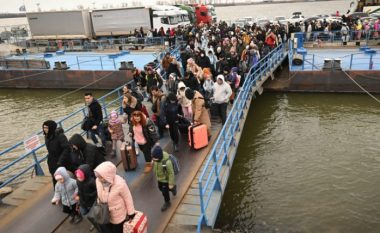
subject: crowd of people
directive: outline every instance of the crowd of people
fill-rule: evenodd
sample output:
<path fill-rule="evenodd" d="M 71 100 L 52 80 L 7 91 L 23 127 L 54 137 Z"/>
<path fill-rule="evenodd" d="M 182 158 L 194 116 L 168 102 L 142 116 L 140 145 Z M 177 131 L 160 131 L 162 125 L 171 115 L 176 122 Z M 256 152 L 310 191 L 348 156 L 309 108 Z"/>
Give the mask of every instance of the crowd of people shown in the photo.
<path fill-rule="evenodd" d="M 62 129 L 58 128 L 56 122 L 49 120 L 42 124 L 48 155 L 49 172 L 52 176 L 55 193 L 52 204 L 62 204 L 63 211 L 71 216 L 70 222 L 74 224 L 79 223 L 83 216 L 88 215 L 96 202 L 107 203 L 110 214 L 109 223 L 101 224 L 91 218 L 93 226 L 100 232 L 109 232 L 118 233 L 123 232 L 123 224 L 135 217 L 135 208 L 132 195 L 125 180 L 116 173 L 116 165 L 105 159 L 107 141 L 112 141 L 112 151 L 110 156 L 115 156 L 118 143 L 128 141 L 143 154 L 145 161 L 144 174 L 153 172 L 165 201 L 160 211 L 166 211 L 170 206 L 170 192 L 174 197 L 177 193 L 175 165 L 170 158 L 170 154 L 162 149 L 159 142 L 165 136 L 165 132 L 169 131 L 174 153 L 179 152 L 180 134 L 187 134 L 188 127 L 192 124 L 206 124 L 208 137 L 212 137 L 211 124 L 211 116 L 219 117 L 222 124 L 226 123 L 228 105 L 233 104 L 234 98 L 238 92 L 250 67 L 257 63 L 283 40 L 284 36 L 280 25 L 255 26 L 242 28 L 227 26 L 224 22 L 216 25 L 202 25 L 175 29 L 174 33 L 182 35 L 185 43 L 181 47 L 179 56 L 174 57 L 168 52 L 161 61 L 160 70 L 149 66 L 142 70 L 136 68 L 133 72 L 133 82 L 123 87 L 122 113 L 112 111 L 106 124 L 101 106 L 91 93 L 85 93 L 84 97 L 88 112 L 87 116 L 82 123 L 82 129 L 87 132 L 93 143 L 87 142 L 83 136 L 76 134 L 67 139 Z"/>

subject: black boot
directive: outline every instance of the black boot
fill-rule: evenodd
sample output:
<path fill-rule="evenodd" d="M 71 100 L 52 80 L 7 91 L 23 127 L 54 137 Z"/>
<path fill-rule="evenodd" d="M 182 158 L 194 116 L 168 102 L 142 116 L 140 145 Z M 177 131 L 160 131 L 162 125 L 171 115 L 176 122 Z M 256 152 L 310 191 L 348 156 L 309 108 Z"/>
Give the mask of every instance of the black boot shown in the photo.
<path fill-rule="evenodd" d="M 171 205 L 170 200 L 169 202 L 165 202 L 161 209 L 162 212 L 166 211 Z"/>
<path fill-rule="evenodd" d="M 170 191 L 172 192 L 173 196 L 176 196 L 177 192 L 177 189 L 176 184 Z"/>

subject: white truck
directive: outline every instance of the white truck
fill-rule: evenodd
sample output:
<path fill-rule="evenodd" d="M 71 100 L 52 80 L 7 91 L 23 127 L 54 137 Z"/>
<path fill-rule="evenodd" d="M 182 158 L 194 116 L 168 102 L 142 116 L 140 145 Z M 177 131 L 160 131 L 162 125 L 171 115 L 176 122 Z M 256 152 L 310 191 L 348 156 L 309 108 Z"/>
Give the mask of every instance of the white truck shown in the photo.
<path fill-rule="evenodd" d="M 76 10 L 72 11 L 61 11 L 39 12 L 31 12 L 26 14 L 30 29 L 31 33 L 31 38 L 35 40 L 48 40 L 53 39 L 57 40 L 64 39 L 87 39 L 92 38 L 92 28 L 90 16 L 88 10 Z"/>
<path fill-rule="evenodd" d="M 165 31 L 169 28 L 177 27 L 179 25 L 183 25 L 183 16 L 184 12 L 180 11 L 180 9 L 166 9 L 162 7 L 158 8 L 150 7 L 148 8 L 140 7 L 134 8 L 120 8 L 114 9 L 94 10 L 91 14 L 92 23 L 95 37 L 108 36 L 120 36 L 133 34 L 134 30 L 137 29 L 143 28 L 145 32 L 151 29 L 163 27 Z M 188 17 L 186 17 L 187 21 Z"/>

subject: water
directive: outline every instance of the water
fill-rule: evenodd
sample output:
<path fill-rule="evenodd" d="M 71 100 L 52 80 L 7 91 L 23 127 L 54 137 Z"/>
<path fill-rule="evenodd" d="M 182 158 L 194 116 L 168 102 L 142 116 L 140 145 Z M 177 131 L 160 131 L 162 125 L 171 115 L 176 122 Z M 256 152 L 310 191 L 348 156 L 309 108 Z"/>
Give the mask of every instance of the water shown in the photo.
<path fill-rule="evenodd" d="M 227 188 L 223 199 L 216 226 L 226 231 L 251 232 L 301 232 L 314 233 L 329 232 L 371 233 L 379 232 L 380 226 L 379 172 L 380 166 L 380 146 L 378 142 L 380 138 L 380 109 L 378 104 L 366 95 L 332 94 L 281 94 L 265 93 L 253 102 L 244 130 Z"/>
<path fill-rule="evenodd" d="M 84 107 L 84 99 L 83 95 L 85 91 L 74 92 L 71 90 L 54 90 L 42 89 L 38 90 L 6 89 L 0 89 L 0 130 L 0 152 L 18 142 L 26 139 L 33 135 L 42 129 L 42 123 L 47 119 L 58 120 L 78 109 Z M 32 164 L 33 161 L 29 158 L 22 161 L 4 173 L 0 175 L 0 181 L 5 179 L 10 175 L 15 173 L 26 166 Z M 25 153 L 22 146 L 0 158 L 0 167 L 20 156 Z M 104 95 L 107 91 L 93 91 L 93 96 L 98 97 Z M 43 156 L 45 152 L 41 151 L 37 156 Z M 40 137 L 41 144 L 44 142 L 42 137 Z M 24 177 L 17 182 L 21 182 L 25 177 Z M 79 121 L 81 119 L 75 119 Z"/>
<path fill-rule="evenodd" d="M 350 6 L 349 6 L 351 1 L 345 0 L 341 0 L 339 1 L 331 1 L 309 2 L 285 3 L 264 4 L 260 4 L 241 6 L 215 7 L 216 13 L 219 20 L 236 20 L 237 18 L 248 17 L 248 16 L 258 18 L 265 17 L 271 19 L 275 16 L 281 16 L 290 17 L 294 11 L 301 11 L 305 17 L 311 16 L 319 14 L 330 14 L 334 13 L 338 10 L 342 13 L 346 13 Z"/>

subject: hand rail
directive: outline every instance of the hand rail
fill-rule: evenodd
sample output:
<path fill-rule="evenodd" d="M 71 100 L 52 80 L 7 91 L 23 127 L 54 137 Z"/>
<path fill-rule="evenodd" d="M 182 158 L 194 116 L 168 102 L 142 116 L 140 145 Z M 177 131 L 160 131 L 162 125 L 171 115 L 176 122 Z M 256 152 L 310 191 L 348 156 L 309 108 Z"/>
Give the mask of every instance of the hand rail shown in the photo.
<path fill-rule="evenodd" d="M 240 120 L 243 115 L 243 111 L 247 108 L 247 102 L 251 96 L 252 86 L 256 85 L 256 82 L 261 80 L 261 76 L 270 71 L 283 58 L 285 49 L 284 44 L 281 44 L 273 50 L 256 64 L 251 67 L 246 79 L 237 96 L 225 122 L 210 152 L 200 176 L 198 180 L 199 188 L 201 211 L 198 221 L 197 232 L 201 232 L 202 225 L 209 224 L 206 214 L 212 195 L 215 190 L 221 190 L 222 188 L 220 174 L 224 165 L 228 162 L 228 152 L 229 148 L 234 142 L 235 133 L 239 128 Z"/>
<path fill-rule="evenodd" d="M 13 175 L 10 171 L 6 176 L 6 180 L 0 184 L 0 188 L 10 184 L 15 180 L 33 168 L 35 168 L 37 175 L 45 175 L 41 167 L 40 163 L 45 161 L 47 159 L 47 155 L 45 149 L 45 143 L 41 143 L 39 147 L 29 152 L 21 152 L 22 154 L 8 163 L 0 167 L 0 175 L 3 175 L 7 170 L 11 168 L 15 168 L 16 165 L 20 165 L 20 161 L 28 159 L 32 156 L 34 160 L 32 164 L 21 168 L 21 171 L 17 170 Z M 81 122 L 86 114 L 86 107 L 83 107 L 66 116 L 57 121 L 58 127 L 62 127 L 65 133 L 72 132 L 75 130 L 83 135 L 85 132 L 80 129 Z M 123 86 L 120 86 L 101 97 L 97 99 L 101 106 L 102 107 L 104 119 L 108 118 L 108 113 L 107 108 L 114 106 L 117 110 L 121 110 L 121 100 L 123 96 L 122 90 Z M 23 145 L 23 141 L 20 141 L 0 152 L 0 158 L 3 158 L 11 152 L 17 153 L 17 150 L 22 151 L 24 150 Z M 178 56 L 179 50 L 178 46 L 170 52 L 174 56 Z M 37 152 L 46 153 L 40 158 L 37 157 Z M 74 121 L 66 124 L 69 126 L 64 127 L 65 123 L 70 120 Z M 42 130 L 35 133 L 38 135 L 42 135 Z M 133 79 L 127 83 L 133 85 Z M 80 121 L 76 120 L 79 116 Z M 110 99 L 107 103 L 107 98 Z"/>

